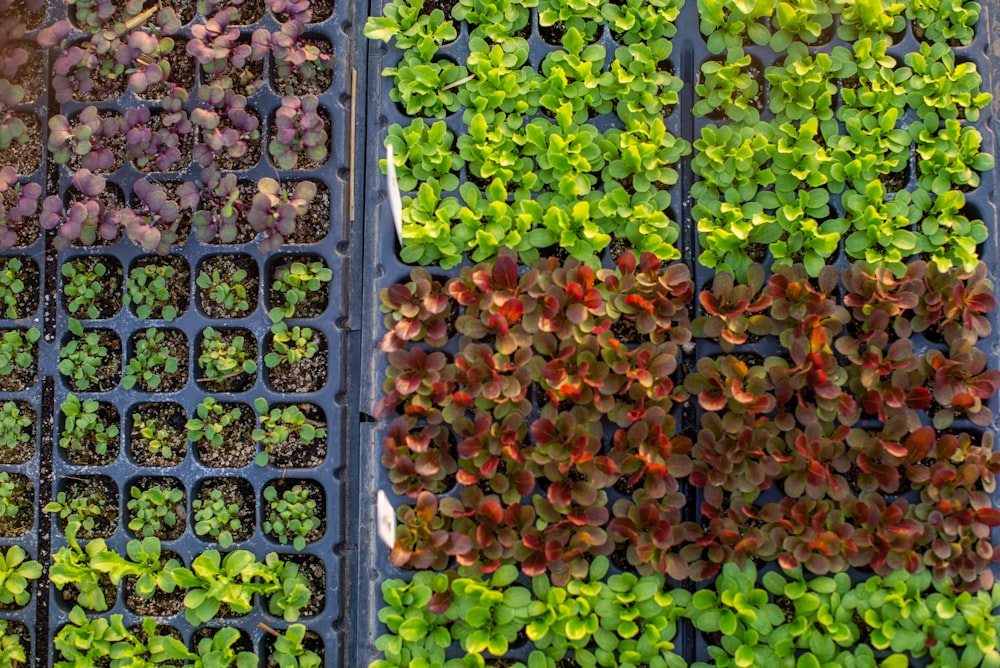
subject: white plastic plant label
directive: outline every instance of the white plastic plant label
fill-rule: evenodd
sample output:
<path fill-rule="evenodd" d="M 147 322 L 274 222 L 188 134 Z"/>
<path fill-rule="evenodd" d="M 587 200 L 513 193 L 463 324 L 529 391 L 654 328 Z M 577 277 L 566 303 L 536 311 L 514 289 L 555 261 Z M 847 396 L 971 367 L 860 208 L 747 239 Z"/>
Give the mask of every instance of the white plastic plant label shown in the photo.
<path fill-rule="evenodd" d="M 398 240 L 401 246 L 403 245 L 402 232 L 402 211 L 401 198 L 398 185 L 394 163 L 394 154 L 392 144 L 386 146 L 386 171 L 388 198 Z"/>
<path fill-rule="evenodd" d="M 377 519 L 377 532 L 380 539 L 391 549 L 395 541 L 396 517 L 394 508 L 383 490 L 378 490 L 377 495 L 376 511 Z"/>

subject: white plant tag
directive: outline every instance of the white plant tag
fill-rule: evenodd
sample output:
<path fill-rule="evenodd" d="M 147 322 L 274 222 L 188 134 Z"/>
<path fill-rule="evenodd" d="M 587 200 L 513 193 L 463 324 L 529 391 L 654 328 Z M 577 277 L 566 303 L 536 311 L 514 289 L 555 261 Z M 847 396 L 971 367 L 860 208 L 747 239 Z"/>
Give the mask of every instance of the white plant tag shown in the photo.
<path fill-rule="evenodd" d="M 376 507 L 377 513 L 377 532 L 380 539 L 391 549 L 395 541 L 396 517 L 394 508 L 383 490 L 378 490 Z"/>
<path fill-rule="evenodd" d="M 401 198 L 396 175 L 393 147 L 390 143 L 386 148 L 387 153 L 386 164 L 387 167 L 386 172 L 388 197 L 390 209 L 393 219 L 398 240 L 401 246 L 403 245 L 402 230 L 402 211 Z"/>

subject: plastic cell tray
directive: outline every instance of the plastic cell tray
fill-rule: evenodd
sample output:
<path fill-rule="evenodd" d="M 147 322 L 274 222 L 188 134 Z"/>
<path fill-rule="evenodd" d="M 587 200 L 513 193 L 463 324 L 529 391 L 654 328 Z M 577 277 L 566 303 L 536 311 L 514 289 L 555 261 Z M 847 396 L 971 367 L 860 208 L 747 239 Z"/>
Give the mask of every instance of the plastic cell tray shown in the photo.
<path fill-rule="evenodd" d="M 359 353 L 353 339 L 359 329 L 362 267 L 362 202 L 352 207 L 354 168 L 359 172 L 363 164 L 351 165 L 355 115 L 364 116 L 364 100 L 352 100 L 352 77 L 365 76 L 366 53 L 358 48 L 367 8 L 348 2 L 335 2 L 331 17 L 307 26 L 306 36 L 328 39 L 336 60 L 332 85 L 317 97 L 329 123 L 329 161 L 314 170 L 279 171 L 268 156 L 267 137 L 282 96 L 272 88 L 273 62 L 265 58 L 263 89 L 248 98 L 248 106 L 260 117 L 260 158 L 252 168 L 236 172 L 239 181 L 255 182 L 265 176 L 291 181 L 312 180 L 325 188 L 330 217 L 329 233 L 316 243 L 286 244 L 277 252 L 262 254 L 254 242 L 227 245 L 198 242 L 192 230 L 184 245 L 171 252 L 188 262 L 190 302 L 186 311 L 172 322 L 140 320 L 128 304 L 106 320 L 80 320 L 86 329 L 109 329 L 121 339 L 124 366 L 129 358 L 131 337 L 149 327 L 177 329 L 187 337 L 187 382 L 176 392 L 150 393 L 119 388 L 108 392 L 74 391 L 58 371 L 59 351 L 67 336 L 69 315 L 62 304 L 60 265 L 68 259 L 97 255 L 121 262 L 124 279 L 138 257 L 155 257 L 123 238 L 107 246 L 75 247 L 57 254 L 43 234 L 32 246 L 4 251 L 3 256 L 26 256 L 37 263 L 41 279 L 37 311 L 18 321 L 0 321 L 0 328 L 36 326 L 45 333 L 38 345 L 39 377 L 32 389 L 0 397 L 27 401 L 37 410 L 36 453 L 26 464 L 1 468 L 30 476 L 37 500 L 34 530 L 19 539 L 0 539 L 0 545 L 17 543 L 44 564 L 67 541 L 55 518 L 39 509 L 72 479 L 106 475 L 118 489 L 119 525 L 106 543 L 121 554 L 133 534 L 126 528 L 128 489 L 141 476 L 176 478 L 186 491 L 187 527 L 181 538 L 163 542 L 164 548 L 178 553 L 188 567 L 199 552 L 219 546 L 194 535 L 190 504 L 204 480 L 220 477 L 244 478 L 252 490 L 255 510 L 252 535 L 232 547 L 251 550 L 260 560 L 269 552 L 306 557 L 322 564 L 325 578 L 324 606 L 318 613 L 300 620 L 323 641 L 326 666 L 350 665 L 344 658 L 352 614 L 346 610 L 346 558 L 351 542 L 347 519 L 352 504 L 346 495 L 347 449 L 356 442 Z M 207 395 L 228 403 L 241 403 L 256 423 L 253 400 L 263 396 L 271 405 L 309 403 L 320 407 L 328 433 L 325 457 L 316 467 L 284 470 L 271 465 L 261 468 L 252 463 L 234 470 L 203 466 L 190 444 L 183 462 L 173 467 L 143 467 L 128 454 L 132 409 L 140 402 L 166 401 L 181 405 L 188 418 Z M 321 259 L 333 272 L 326 309 L 312 318 L 292 317 L 287 324 L 308 326 L 322 334 L 327 348 L 326 383 L 316 391 L 283 393 L 270 386 L 263 358 L 271 324 L 267 314 L 272 273 L 282 263 L 306 256 Z M 324 492 L 325 532 L 301 552 L 270 538 L 263 531 L 262 489 L 280 479 L 313 481 Z M 119 415 L 119 456 L 105 466 L 78 466 L 57 446 L 63 422 L 59 407 L 70 393 L 115 405 Z M 203 259 L 220 254 L 246 255 L 259 272 L 256 310 L 247 317 L 231 321 L 208 318 L 198 306 L 196 278 Z M 244 329 L 255 339 L 259 372 L 251 387 L 241 393 L 210 393 L 197 380 L 200 333 L 207 327 Z M 68 620 L 69 606 L 43 576 L 27 609 L 0 615 L 23 622 L 32 634 L 33 665 L 44 667 L 54 662 L 51 638 Z M 124 114 L 127 109 L 152 104 L 129 93 L 107 101 L 57 103 L 47 90 L 28 108 L 38 114 L 45 132 L 47 118 L 59 112 L 69 117 L 90 105 Z M 280 630 L 288 624 L 268 614 L 266 601 L 258 600 L 248 616 L 215 620 L 210 626 L 237 625 L 248 633 L 255 653 L 264 657 L 268 634 L 255 626 L 260 621 Z M 136 170 L 124 155 L 120 169 L 103 175 L 130 201 L 134 182 L 148 176 L 156 181 L 177 182 L 198 176 L 197 165 L 175 172 L 147 174 Z M 42 184 L 45 194 L 65 196 L 71 181 L 69 169 L 45 162 L 30 178 Z M 127 627 L 142 620 L 127 608 L 119 586 L 119 594 L 106 614 L 122 613 Z M 257 27 L 275 31 L 280 25 L 266 8 L 259 23 L 239 27 L 246 39 Z M 179 614 L 157 620 L 177 627 L 187 644 L 195 631 Z M 45 25 L 65 16 L 65 4 L 52 2 Z M 187 110 L 197 107 L 198 67 Z M 192 36 L 190 22 L 178 33 L 183 39 Z M 50 50 L 44 50 L 45 72 L 49 72 Z M 74 30 L 71 40 L 85 35 Z"/>
<path fill-rule="evenodd" d="M 369 116 L 365 176 L 365 289 L 361 346 L 364 362 L 359 405 L 361 412 L 358 471 L 349 478 L 358 481 L 358 489 L 350 491 L 351 498 L 358 498 L 358 541 L 357 576 L 352 578 L 350 594 L 357 603 L 357 641 L 347 665 L 363 666 L 378 657 L 373 640 L 386 631 L 376 616 L 382 604 L 380 582 L 392 578 L 410 579 L 413 573 L 389 565 L 389 546 L 379 539 L 376 497 L 381 490 L 395 507 L 413 501 L 393 494 L 387 473 L 381 464 L 381 446 L 390 420 L 376 421 L 368 413 L 382 395 L 381 385 L 389 362 L 378 347 L 385 330 L 379 310 L 379 291 L 396 282 L 406 282 L 413 267 L 401 261 L 384 179 L 377 162 L 386 157 L 383 145 L 390 124 L 407 125 L 414 119 L 387 96 L 394 82 L 380 73 L 403 59 L 401 49 L 371 40 L 369 44 L 367 91 Z M 676 76 L 684 80 L 679 102 L 665 121 L 668 131 L 694 144 L 707 124 L 727 122 L 695 117 L 691 112 L 702 61 L 712 58 L 701 35 L 696 1 L 687 0 L 676 22 L 677 31 L 669 61 Z M 1000 34 L 1000 8 L 993 2 L 984 4 L 974 41 L 968 46 L 955 48 L 957 61 L 974 61 L 983 79 L 983 90 L 993 92 L 994 100 L 974 125 L 983 136 L 983 150 L 997 155 L 996 115 L 1000 106 L 1000 77 L 996 76 L 1000 52 L 992 37 Z M 685 263 L 691 268 L 696 292 L 710 285 L 714 272 L 698 263 L 699 248 L 697 227 L 691 213 L 695 201 L 687 194 L 697 178 L 691 167 L 692 152 L 678 163 L 679 180 L 671 192 L 670 217 L 680 222 L 681 234 L 676 244 Z M 995 174 L 981 173 L 981 186 L 967 194 L 967 216 L 984 220 L 992 234 L 979 250 L 996 283 L 995 269 L 999 256 Z M 685 620 L 680 621 L 675 651 L 689 661 L 709 659 L 704 638 Z M 539 36 L 536 9 L 531 9 L 528 64 L 537 70 L 545 55 L 557 49 Z M 698 358 L 723 354 L 716 343 L 702 340 L 685 350 L 678 361 L 679 375 L 692 371 Z M 439 54 L 462 64 L 468 55 L 468 25 L 456 23 L 458 38 L 440 49 Z M 678 433 L 696 434 L 700 424 L 700 411 L 695 402 L 686 402 L 677 410 Z M 766 337 L 755 343 L 737 347 L 734 352 L 752 352 L 764 357 L 781 353 L 776 338 Z M 919 44 L 908 25 L 899 41 L 888 50 L 901 64 L 905 53 L 918 49 Z M 701 493 L 685 480 L 681 482 L 690 499 L 683 518 L 700 521 Z M 782 57 L 766 47 L 750 45 L 745 50 L 758 61 L 762 71 Z M 999 352 L 997 313 L 993 314 L 993 335 L 979 344 L 990 356 L 990 367 L 996 367 Z M 457 138 L 465 133 L 461 108 L 443 119 Z M 597 41 L 606 47 L 606 65 L 614 59 L 615 37 L 606 26 Z M 622 124 L 612 113 L 589 121 L 602 131 Z M 827 262 L 841 270 L 851 262 L 842 247 Z M 822 44 L 810 46 L 810 53 L 828 52 L 836 45 L 848 45 L 835 37 Z M 445 271 L 429 265 L 428 272 L 443 281 L 458 274 L 460 267 Z M 774 119 L 767 107 L 768 83 L 762 76 L 763 122 Z M 936 344 L 914 334 L 914 353 L 920 354 Z M 911 155 L 907 190 L 916 188 L 916 159 Z M 843 215 L 838 195 L 831 195 L 831 217 Z M 381 16 L 387 0 L 373 2 L 372 15 Z M 529 648 L 514 647 L 509 656 L 524 659 Z M 452 353 L 457 349 L 457 336 L 442 350 Z M 608 488 L 608 507 L 621 495 Z M 694 317 L 702 315 L 698 299 L 693 300 Z M 602 259 L 604 267 L 614 266 L 606 251 Z M 956 421 L 955 428 L 971 428 L 969 421 Z M 911 110 L 902 120 L 903 124 L 917 119 Z M 466 181 L 467 166 L 460 172 L 460 181 Z M 863 572 L 851 569 L 852 577 L 863 577 Z M 998 401 L 995 396 L 990 404 L 996 414 Z M 459 197 L 456 190 L 441 195 Z M 687 581 L 684 586 L 708 586 Z M 1000 532 L 994 531 L 994 541 L 1000 539 Z M 466 259 L 461 266 L 476 264 Z M 454 490 L 438 496 L 453 496 Z"/>

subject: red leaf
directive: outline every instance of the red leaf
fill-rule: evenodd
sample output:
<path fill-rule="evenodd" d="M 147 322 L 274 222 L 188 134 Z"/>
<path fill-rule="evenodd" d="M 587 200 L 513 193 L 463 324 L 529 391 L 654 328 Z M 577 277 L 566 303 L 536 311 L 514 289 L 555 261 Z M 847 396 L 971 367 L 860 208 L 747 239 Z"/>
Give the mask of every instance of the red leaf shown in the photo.
<path fill-rule="evenodd" d="M 516 289 L 518 282 L 518 266 L 514 259 L 507 255 L 499 255 L 495 260 L 492 272 L 493 284 L 494 288 L 511 292 Z"/>
<path fill-rule="evenodd" d="M 978 520 L 990 527 L 995 527 L 1000 526 L 1000 511 L 994 508 L 982 508 L 976 511 L 976 515 Z"/>

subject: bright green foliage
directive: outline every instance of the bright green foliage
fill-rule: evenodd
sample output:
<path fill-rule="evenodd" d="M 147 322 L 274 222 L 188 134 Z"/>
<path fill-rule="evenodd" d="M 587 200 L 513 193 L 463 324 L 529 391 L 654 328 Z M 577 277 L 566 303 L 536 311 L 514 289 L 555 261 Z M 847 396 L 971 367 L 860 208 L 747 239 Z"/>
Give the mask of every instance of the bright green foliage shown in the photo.
<path fill-rule="evenodd" d="M 471 174 L 480 179 L 489 180 L 499 178 L 506 189 L 531 190 L 538 188 L 538 177 L 534 170 L 533 160 L 521 154 L 520 146 L 524 141 L 522 129 L 523 119 L 520 115 L 514 114 L 475 112 L 466 113 L 468 132 L 457 139 L 459 153 Z M 452 198 L 443 201 L 446 205 Z"/>
<path fill-rule="evenodd" d="M 94 492 L 90 494 L 69 499 L 65 492 L 58 492 L 54 501 L 50 501 L 43 509 L 47 512 L 56 513 L 66 524 L 66 530 L 68 535 L 70 525 L 77 525 L 87 531 L 95 529 L 95 518 L 105 516 L 109 504 L 104 495 Z"/>
<path fill-rule="evenodd" d="M 778 0 L 771 21 L 774 32 L 768 45 L 775 52 L 789 50 L 798 43 L 804 42 L 810 44 L 817 42 L 826 30 L 831 27 L 833 20 L 833 13 L 828 3 L 824 0 Z"/>
<path fill-rule="evenodd" d="M 775 150 L 772 140 L 773 130 L 769 124 L 760 123 L 752 126 L 736 125 L 707 125 L 694 145 L 696 153 L 692 161 L 692 169 L 701 179 L 692 186 L 691 195 L 701 202 L 721 196 L 731 204 L 752 201 L 759 189 L 766 187 L 774 182 L 774 173 L 767 166 Z"/>
<path fill-rule="evenodd" d="M 825 134 L 836 133 L 836 126 L 833 122 L 833 102 L 838 90 L 835 80 L 849 77 L 857 73 L 852 53 L 843 46 L 834 47 L 830 53 L 821 52 L 811 56 L 806 46 L 799 42 L 794 42 L 788 47 L 783 66 L 770 66 L 764 74 L 771 85 L 769 96 L 769 107 L 778 122 L 789 120 L 806 122 L 814 118 L 824 122 Z"/>
<path fill-rule="evenodd" d="M 905 62 L 912 71 L 907 102 L 925 122 L 932 123 L 938 117 L 945 119 L 955 119 L 961 110 L 967 120 L 974 122 L 979 119 L 979 113 L 992 99 L 990 93 L 982 91 L 982 79 L 974 62 L 970 61 L 956 64 L 954 52 L 945 44 L 931 44 L 921 43 L 919 52 L 906 53 Z"/>
<path fill-rule="evenodd" d="M 206 499 L 201 498 L 193 500 L 192 505 L 195 534 L 202 536 L 207 535 L 218 542 L 223 549 L 229 548 L 234 540 L 232 532 L 242 529 L 242 521 L 238 518 L 241 511 L 239 503 L 227 503 L 220 489 L 212 489 Z"/>
<path fill-rule="evenodd" d="M 676 26 L 674 22 L 678 16 L 683 5 L 679 0 L 626 0 L 620 3 L 605 3 L 600 10 L 609 27 L 621 37 L 620 41 L 626 45 L 641 43 L 652 43 L 660 40 L 673 38 L 676 34 Z"/>
<path fill-rule="evenodd" d="M 838 136 L 834 141 L 828 140 L 834 162 L 830 172 L 831 191 L 839 192 L 843 183 L 856 189 L 864 188 L 865 184 L 882 176 L 902 171 L 907 167 L 910 151 L 910 137 L 906 130 L 896 127 L 901 111 L 893 106 L 880 114 L 861 111 L 844 119 L 846 134 Z"/>
<path fill-rule="evenodd" d="M 24 369 L 30 368 L 35 362 L 36 355 L 34 347 L 41 335 L 40 331 L 35 327 L 24 330 L 6 330 L 0 337 L 0 376 L 7 376 L 13 373 L 16 367 Z"/>
<path fill-rule="evenodd" d="M 21 546 L 13 545 L 7 549 L 6 553 L 0 553 L 0 604 L 22 607 L 27 604 L 31 597 L 30 583 L 39 578 L 42 573 L 42 568 L 39 562 L 27 559 L 27 554 Z"/>
<path fill-rule="evenodd" d="M 124 304 L 134 304 L 136 315 L 139 319 L 144 320 L 157 317 L 169 322 L 175 319 L 179 315 L 176 308 L 169 304 L 172 300 L 167 281 L 176 275 L 177 271 L 171 264 L 151 264 L 144 266 L 137 266 L 132 268 L 126 281 L 126 289 L 124 297 Z"/>
<path fill-rule="evenodd" d="M 982 136 L 974 127 L 963 125 L 956 119 L 946 119 L 940 126 L 936 123 L 915 122 L 909 126 L 909 135 L 914 141 L 918 157 L 919 176 L 917 181 L 919 187 L 940 195 L 957 186 L 978 187 L 980 182 L 979 172 L 993 171 L 995 163 L 994 157 L 982 151 Z"/>
<path fill-rule="evenodd" d="M 90 398 L 81 402 L 75 394 L 69 393 L 66 400 L 60 407 L 65 418 L 63 431 L 60 436 L 59 446 L 71 451 L 80 451 L 92 447 L 97 454 L 102 455 L 107 454 L 109 445 L 113 445 L 116 451 L 119 429 L 116 424 L 106 424 L 100 417 L 100 403 Z"/>
<path fill-rule="evenodd" d="M 526 0 L 522 2 L 518 0 L 459 0 L 452 10 L 452 15 L 456 20 L 468 22 L 473 28 L 469 38 L 482 38 L 498 44 L 507 42 L 526 26 L 530 17 L 529 8 L 537 6 L 537 0 Z"/>
<path fill-rule="evenodd" d="M 81 548 L 76 538 L 77 531 L 80 526 L 77 521 L 70 521 L 66 528 L 66 537 L 69 544 L 59 549 L 52 557 L 52 563 L 49 569 L 49 580 L 60 592 L 71 583 L 77 592 L 76 604 L 89 611 L 100 612 L 107 610 L 114 601 L 107 601 L 100 582 L 102 573 L 94 568 L 91 561 L 95 556 L 109 549 L 104 540 L 99 538 L 88 541 L 85 548 Z"/>
<path fill-rule="evenodd" d="M 34 421 L 30 414 L 23 414 L 17 403 L 13 401 L 5 401 L 0 408 L 0 446 L 11 450 L 21 448 L 35 449 L 31 443 L 32 438 Z"/>
<path fill-rule="evenodd" d="M 96 303 L 102 296 L 105 287 L 103 279 L 107 273 L 107 269 L 103 263 L 97 262 L 90 268 L 86 262 L 64 262 L 61 268 L 63 279 L 63 292 L 66 298 L 67 311 L 72 315 L 76 315 L 82 312 L 87 318 L 94 319 L 100 317 L 101 313 Z"/>
<path fill-rule="evenodd" d="M 458 200 L 453 197 L 441 198 L 441 186 L 434 178 L 420 184 L 416 197 L 402 197 L 402 236 L 403 246 L 400 256 L 404 262 L 424 265 L 438 264 L 445 269 L 453 267 L 460 262 L 463 249 L 452 239 L 452 224 L 458 217 L 460 206 Z"/>
<path fill-rule="evenodd" d="M 697 0 L 701 32 L 707 39 L 707 46 L 710 53 L 719 54 L 727 50 L 742 49 L 745 35 L 757 45 L 769 44 L 771 33 L 764 21 L 772 16 L 775 8 L 775 0 Z"/>
<path fill-rule="evenodd" d="M 0 620 L 0 666 L 15 666 L 27 664 L 27 658 L 25 648 L 22 643 L 22 639 L 13 627 L 12 623 L 6 620 Z"/>
<path fill-rule="evenodd" d="M 294 435 L 295 439 L 304 444 L 310 443 L 315 439 L 326 439 L 327 433 L 324 425 L 309 420 L 298 405 L 293 404 L 282 407 L 270 408 L 265 398 L 257 398 L 253 404 L 259 415 L 260 426 L 254 429 L 251 437 L 265 448 L 258 454 L 255 460 L 259 466 L 266 466 L 272 447 L 285 442 Z"/>
<path fill-rule="evenodd" d="M 25 292 L 25 285 L 23 281 L 21 270 L 24 266 L 20 258 L 7 258 L 0 266 L 0 300 L 5 306 L 4 317 L 8 319 L 17 319 L 26 315 L 17 312 L 18 296 Z"/>
<path fill-rule="evenodd" d="M 606 54 L 605 48 L 598 44 L 587 45 L 583 35 L 575 28 L 569 28 L 562 40 L 564 49 L 550 52 L 541 63 L 541 79 L 538 84 L 538 105 L 552 116 L 565 104 L 571 105 L 572 121 L 579 124 L 586 123 L 591 114 L 605 114 L 610 112 L 617 92 L 614 73 L 603 71 Z M 527 48 L 522 55 L 527 58 Z"/>
<path fill-rule="evenodd" d="M 364 29 L 364 35 L 369 38 L 387 42 L 394 38 L 398 47 L 402 49 L 410 49 L 419 54 L 423 62 L 429 62 L 442 44 L 452 41 L 457 37 L 457 32 L 452 21 L 439 9 L 423 12 L 424 0 L 396 0 L 384 6 L 384 17 L 369 17 Z"/>
<path fill-rule="evenodd" d="M 470 54 L 466 65 L 472 78 L 457 89 L 459 100 L 467 109 L 462 118 L 467 122 L 477 113 L 483 113 L 490 123 L 496 124 L 497 110 L 519 120 L 521 116 L 535 113 L 538 108 L 539 90 L 544 79 L 528 64 L 529 47 L 526 40 L 520 37 L 510 37 L 491 45 L 474 32 L 469 41 Z M 589 72 L 589 61 L 579 62 L 579 48 L 576 61 Z M 481 26 L 477 31 L 492 28 L 492 26 Z"/>
<path fill-rule="evenodd" d="M 79 321 L 71 317 L 68 321 L 68 328 L 72 335 L 61 349 L 59 369 L 61 374 L 66 376 L 74 388 L 79 391 L 85 391 L 98 383 L 97 370 L 105 365 L 109 352 L 107 346 L 102 345 L 100 332 L 92 330 L 86 332 Z M 2 349 L 0 349 L 0 362 L 2 362 Z"/>
<path fill-rule="evenodd" d="M 906 191 L 897 192 L 891 199 L 887 197 L 881 181 L 873 179 L 862 191 L 846 190 L 841 199 L 852 231 L 845 241 L 845 249 L 850 257 L 865 260 L 874 265 L 887 267 L 898 277 L 906 273 L 904 261 L 918 251 L 918 238 L 910 228 L 921 219 L 920 208 L 912 203 L 910 193 Z"/>
<path fill-rule="evenodd" d="M 602 0 L 538 0 L 538 21 L 540 26 L 545 27 L 561 24 L 568 30 L 572 29 L 578 31 L 589 41 L 595 37 L 600 24 Z"/>
<path fill-rule="evenodd" d="M 276 638 L 271 656 L 272 660 L 276 662 L 279 668 L 317 668 L 321 666 L 322 658 L 316 653 L 306 648 L 304 643 L 307 631 L 306 627 L 301 624 L 292 624 Z"/>
<path fill-rule="evenodd" d="M 0 473 L 0 515 L 13 518 L 17 516 L 19 511 L 19 498 L 14 496 L 16 489 L 16 481 L 11 479 L 11 474 L 5 470 Z"/>
<path fill-rule="evenodd" d="M 679 103 L 679 92 L 683 86 L 683 81 L 669 72 L 664 65 L 672 51 L 671 42 L 664 40 L 658 40 L 647 44 L 640 43 L 616 49 L 614 61 L 610 64 L 610 73 L 614 80 L 608 84 L 605 96 L 616 102 L 615 109 L 618 117 L 626 121 L 642 121 L 651 122 Z"/>
<path fill-rule="evenodd" d="M 598 142 L 600 134 L 594 125 L 574 123 L 572 105 L 567 101 L 555 113 L 555 123 L 538 117 L 525 126 L 522 150 L 524 155 L 534 157 L 538 168 L 537 172 L 540 183 L 547 186 L 567 200 L 573 200 L 588 195 L 597 182 L 597 176 L 605 164 Z"/>
<path fill-rule="evenodd" d="M 257 655 L 252 652 L 244 651 L 238 651 L 232 646 L 240 639 L 240 631 L 235 627 L 230 626 L 219 628 L 213 636 L 201 639 L 198 643 L 196 656 L 192 664 L 192 668 L 227 668 L 231 666 L 235 668 L 257 668 L 259 661 Z"/>
<path fill-rule="evenodd" d="M 466 68 L 443 59 L 426 62 L 412 51 L 407 51 L 398 66 L 384 68 L 383 76 L 394 76 L 394 86 L 389 93 L 390 100 L 401 103 L 407 115 L 437 118 L 444 118 L 448 113 L 456 111 L 460 105 L 456 88 L 460 85 L 459 81 L 467 77 Z"/>
<path fill-rule="evenodd" d="M 965 196 L 961 191 L 951 190 L 933 198 L 926 191 L 918 189 L 913 194 L 913 203 L 924 213 L 920 225 L 920 237 L 921 251 L 929 254 L 941 272 L 946 272 L 956 266 L 964 271 L 972 271 L 978 263 L 977 245 L 986 241 L 988 237 L 988 229 L 982 220 L 977 219 L 971 220 L 962 213 L 966 204 Z"/>
<path fill-rule="evenodd" d="M 837 35 L 845 41 L 852 42 L 868 37 L 875 39 L 885 38 L 888 34 L 899 33 L 905 28 L 906 22 L 903 14 L 907 3 L 894 0 L 836 0 L 840 10 L 840 26 Z"/>
<path fill-rule="evenodd" d="M 170 353 L 170 349 L 167 345 L 165 331 L 150 327 L 134 340 L 134 356 L 128 361 L 122 381 L 122 388 L 131 389 L 141 380 L 141 388 L 150 391 L 155 391 L 161 384 L 163 374 L 176 374 L 180 367 L 180 361 Z"/>
<path fill-rule="evenodd" d="M 126 503 L 132 517 L 128 524 L 129 530 L 146 537 L 150 537 L 165 527 L 175 527 L 178 519 L 175 511 L 177 507 L 184 500 L 184 492 L 178 488 L 165 488 L 154 486 L 142 491 L 134 484 L 130 489 L 130 500 Z"/>
<path fill-rule="evenodd" d="M 975 26 L 979 19 L 981 10 L 981 5 L 973 0 L 909 0 L 906 9 L 906 16 L 924 30 L 924 39 L 946 46 L 953 44 L 968 45 L 974 37 Z"/>
<path fill-rule="evenodd" d="M 473 260 L 480 261 L 495 257 L 500 248 L 507 247 L 516 249 L 522 262 L 534 261 L 538 256 L 538 250 L 528 236 L 532 227 L 542 216 L 542 210 L 538 202 L 527 198 L 525 191 L 519 190 L 514 193 L 513 202 L 508 202 L 508 191 L 499 178 L 495 178 L 482 192 L 475 184 L 468 182 L 461 185 L 460 193 L 465 204 L 459 211 L 459 223 L 452 228 L 452 237 L 458 246 L 466 249 Z"/>
<path fill-rule="evenodd" d="M 230 275 L 227 280 L 223 280 L 218 270 L 213 271 L 211 275 L 206 272 L 201 272 L 196 280 L 197 286 L 205 291 L 207 297 L 226 310 L 237 312 L 244 312 L 250 310 L 250 304 L 247 297 L 246 287 L 243 283 L 248 275 L 245 269 L 239 268 Z"/>
<path fill-rule="evenodd" d="M 544 210 L 541 227 L 533 229 L 529 234 L 529 239 L 534 246 L 541 248 L 556 245 L 566 251 L 569 255 L 594 268 L 598 265 L 598 254 L 611 242 L 611 237 L 598 226 L 591 213 L 591 203 L 587 200 L 581 200 L 571 205 L 564 200 L 552 199 Z"/>
<path fill-rule="evenodd" d="M 262 493 L 266 502 L 266 512 L 262 527 L 266 533 L 273 533 L 281 544 L 286 544 L 291 541 L 295 549 L 300 551 L 305 548 L 307 535 L 320 527 L 320 519 L 316 516 L 317 500 L 309 498 L 309 489 L 300 485 L 296 485 L 280 494 L 274 486 L 267 486 Z"/>
<path fill-rule="evenodd" d="M 305 359 L 312 359 L 319 351 L 319 336 L 314 337 L 313 328 L 296 326 L 290 327 L 284 321 L 279 321 L 271 327 L 272 336 L 271 345 L 272 350 L 263 356 L 265 364 L 270 370 L 282 364 L 293 365 Z"/>
<path fill-rule="evenodd" d="M 406 129 L 396 123 L 389 127 L 386 145 L 392 145 L 397 178 L 400 189 L 404 191 L 415 191 L 419 184 L 431 178 L 438 179 L 444 190 L 454 190 L 459 186 L 457 173 L 464 165 L 464 161 L 452 151 L 454 135 L 441 120 L 428 127 L 423 119 L 417 118 Z M 384 160 L 380 167 L 385 171 Z"/>
<path fill-rule="evenodd" d="M 305 301 L 308 296 L 319 291 L 332 280 L 332 271 L 320 260 L 307 262 L 296 261 L 278 268 L 275 273 L 275 280 L 272 285 L 272 290 L 279 295 L 283 295 L 284 301 L 284 306 L 272 305 L 269 315 L 273 323 L 277 323 L 284 319 L 294 317 L 296 310 L 296 306 Z"/>
<path fill-rule="evenodd" d="M 244 374 L 254 377 L 257 371 L 257 363 L 248 353 L 244 337 L 240 335 L 232 336 L 225 340 L 220 332 L 211 327 L 207 327 L 202 333 L 201 353 L 198 358 L 198 364 L 204 375 L 203 380 L 219 382 Z"/>
<path fill-rule="evenodd" d="M 212 396 L 207 396 L 196 408 L 196 416 L 190 419 L 186 424 L 188 439 L 193 443 L 200 443 L 204 440 L 204 445 L 210 447 L 221 447 L 223 443 L 223 431 L 241 417 L 242 411 L 237 405 L 228 410 Z"/>
<path fill-rule="evenodd" d="M 759 122 L 759 110 L 755 105 L 760 86 L 756 79 L 748 72 L 752 62 L 751 56 L 740 49 L 730 49 L 725 60 L 707 60 L 701 64 L 702 82 L 694 87 L 699 100 L 692 106 L 692 113 L 699 117 L 721 112 L 733 122 L 751 125 Z"/>

